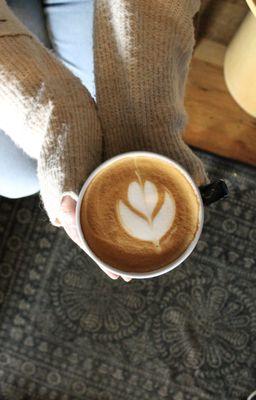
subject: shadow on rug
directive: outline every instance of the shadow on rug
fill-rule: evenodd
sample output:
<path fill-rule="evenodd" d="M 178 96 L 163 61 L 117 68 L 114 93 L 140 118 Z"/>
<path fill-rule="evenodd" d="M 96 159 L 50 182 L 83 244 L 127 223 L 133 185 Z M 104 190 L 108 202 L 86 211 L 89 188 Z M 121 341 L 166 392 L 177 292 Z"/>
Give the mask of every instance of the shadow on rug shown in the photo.
<path fill-rule="evenodd" d="M 120 280 L 112 281 L 77 247 L 70 241 L 63 230 L 50 225 L 46 216 L 39 206 L 38 196 L 17 200 L 0 199 L 0 395 L 2 399 L 9 400 L 25 399 L 54 400 L 86 399 L 91 400 L 199 400 L 240 400 L 247 397 L 256 386 L 255 354 L 256 322 L 256 272 L 255 259 L 256 237 L 256 192 L 255 169 L 212 156 L 200 153 L 211 176 L 225 178 L 230 189 L 230 199 L 216 203 L 206 210 L 205 228 L 196 250 L 187 262 L 168 274 L 154 279 L 133 281 L 128 284 Z"/>

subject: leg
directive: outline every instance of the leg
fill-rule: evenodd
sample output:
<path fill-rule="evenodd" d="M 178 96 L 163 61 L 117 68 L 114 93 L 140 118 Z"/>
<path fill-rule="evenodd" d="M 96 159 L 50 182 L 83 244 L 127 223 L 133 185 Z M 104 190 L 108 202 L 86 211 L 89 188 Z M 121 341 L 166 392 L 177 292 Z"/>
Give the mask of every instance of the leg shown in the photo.
<path fill-rule="evenodd" d="M 3 131 L 0 131 L 0 172 L 1 170 L 0 179 L 0 195 L 9 198 L 19 198 L 31 195 L 39 191 L 39 185 L 36 172 L 37 166 L 37 162 L 28 156 L 19 148 L 13 142 Z"/>
<path fill-rule="evenodd" d="M 15 144 L 4 132 L 0 130 L 0 168 L 1 172 L 0 177 L 0 195 L 11 198 L 17 198 L 29 196 L 39 191 L 39 183 L 37 177 L 37 162 L 25 154 L 22 149 L 18 148 Z M 19 0 L 7 0 L 7 3 L 15 14 L 44 44 L 49 47 L 50 43 L 44 21 L 42 5 L 40 0 L 27 1 Z"/>
<path fill-rule="evenodd" d="M 95 99 L 94 69 L 93 60 L 93 38 L 92 34 L 93 28 L 93 0 L 43 0 L 44 8 L 47 21 L 47 26 L 54 51 L 67 67 L 77 76 L 78 76 Z"/>

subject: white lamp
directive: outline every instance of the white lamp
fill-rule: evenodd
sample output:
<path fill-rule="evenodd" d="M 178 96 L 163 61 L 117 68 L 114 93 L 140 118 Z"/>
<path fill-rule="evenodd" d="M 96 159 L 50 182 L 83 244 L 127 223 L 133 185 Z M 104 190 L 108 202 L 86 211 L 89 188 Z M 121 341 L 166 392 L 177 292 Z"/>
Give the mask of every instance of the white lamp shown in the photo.
<path fill-rule="evenodd" d="M 251 10 L 247 15 L 227 48 L 224 63 L 224 76 L 229 92 L 235 100 L 247 113 L 256 118 L 256 0 L 246 0 Z"/>

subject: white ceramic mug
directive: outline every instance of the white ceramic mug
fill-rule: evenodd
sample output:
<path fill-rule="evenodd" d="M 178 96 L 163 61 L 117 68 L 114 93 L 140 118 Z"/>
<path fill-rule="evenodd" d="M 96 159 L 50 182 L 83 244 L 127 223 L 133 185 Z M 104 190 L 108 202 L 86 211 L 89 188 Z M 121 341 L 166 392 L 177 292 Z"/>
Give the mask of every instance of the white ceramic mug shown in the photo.
<path fill-rule="evenodd" d="M 118 275 L 120 275 L 131 278 L 142 279 L 155 277 L 167 273 L 182 263 L 191 253 L 194 249 L 200 237 L 202 231 L 204 218 L 204 207 L 201 193 L 191 177 L 178 163 L 164 156 L 152 152 L 144 151 L 135 151 L 121 154 L 110 159 L 104 162 L 91 173 L 85 182 L 80 192 L 76 209 L 76 220 L 78 232 L 80 239 L 83 244 L 85 252 L 96 262 L 103 271 L 108 271 Z M 199 206 L 199 220 L 197 232 L 193 240 L 183 253 L 176 260 L 165 266 L 150 272 L 128 272 L 120 270 L 105 263 L 96 256 L 87 243 L 84 237 L 81 225 L 80 216 L 80 210 L 83 197 L 88 186 L 93 179 L 100 171 L 109 166 L 116 161 L 132 156 L 140 156 L 152 158 L 153 157 L 167 162 L 172 166 L 173 166 L 180 171 L 191 185 L 198 200 Z M 210 196 L 212 196 L 212 192 L 211 190 Z M 212 201 L 217 201 L 217 197 L 216 199 Z M 219 197 L 224 197 L 224 195 Z"/>

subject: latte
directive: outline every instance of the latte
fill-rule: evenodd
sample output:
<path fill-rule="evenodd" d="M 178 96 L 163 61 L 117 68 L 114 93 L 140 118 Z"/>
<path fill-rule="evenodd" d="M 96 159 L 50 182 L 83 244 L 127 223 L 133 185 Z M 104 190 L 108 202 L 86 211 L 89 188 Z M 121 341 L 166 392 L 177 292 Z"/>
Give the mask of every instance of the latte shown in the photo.
<path fill-rule="evenodd" d="M 191 184 L 177 168 L 166 161 L 155 157 L 129 156 L 115 161 L 104 168 L 93 178 L 86 190 L 83 197 L 80 210 L 80 218 L 83 235 L 88 245 L 96 256 L 105 263 L 122 271 L 129 272 L 145 272 L 157 270 L 169 264 L 181 256 L 193 240 L 198 230 L 200 204 L 197 196 Z"/>

